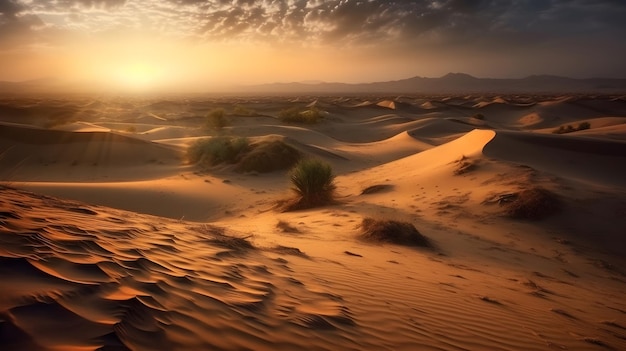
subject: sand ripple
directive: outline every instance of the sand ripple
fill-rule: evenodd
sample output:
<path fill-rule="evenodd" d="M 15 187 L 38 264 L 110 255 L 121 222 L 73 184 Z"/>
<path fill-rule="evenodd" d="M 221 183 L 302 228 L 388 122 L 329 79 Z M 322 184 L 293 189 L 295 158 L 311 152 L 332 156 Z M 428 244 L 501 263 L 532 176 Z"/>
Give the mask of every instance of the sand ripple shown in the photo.
<path fill-rule="evenodd" d="M 285 275 L 288 266 L 270 259 L 254 248 L 238 246 L 242 241 L 232 240 L 216 228 L 191 226 L 183 223 L 136 215 L 108 209 L 79 207 L 72 203 L 9 189 L 2 189 L 0 220 L 0 271 L 2 275 L 0 305 L 0 342 L 5 350 L 100 350 L 291 349 L 305 344 L 301 336 L 305 329 L 342 331 L 356 326 L 347 307 L 330 298 L 328 293 L 308 289 L 306 285 Z M 333 349 L 331 342 L 320 339 L 317 349 Z M 29 203 L 27 210 L 16 204 Z"/>

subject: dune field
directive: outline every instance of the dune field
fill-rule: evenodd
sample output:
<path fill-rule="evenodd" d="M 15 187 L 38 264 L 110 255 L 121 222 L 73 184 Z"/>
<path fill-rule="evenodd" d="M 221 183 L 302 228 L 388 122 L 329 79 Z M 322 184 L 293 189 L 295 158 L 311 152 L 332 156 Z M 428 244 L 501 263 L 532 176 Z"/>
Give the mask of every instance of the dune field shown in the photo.
<path fill-rule="evenodd" d="M 560 95 L 364 96 L 105 98 L 5 98 L 0 101 L 0 350 L 462 350 L 626 350 L 626 96 Z M 287 166 L 279 165 L 290 156 L 275 145 L 286 145 L 302 158 L 318 158 L 331 166 L 336 177 L 335 203 L 287 212 L 283 204 L 293 197 Z M 251 156 L 215 165 L 191 163 L 188 149 L 204 137 L 246 141 Z M 363 239 L 365 218 L 412 224 L 430 243 L 424 247 Z"/>

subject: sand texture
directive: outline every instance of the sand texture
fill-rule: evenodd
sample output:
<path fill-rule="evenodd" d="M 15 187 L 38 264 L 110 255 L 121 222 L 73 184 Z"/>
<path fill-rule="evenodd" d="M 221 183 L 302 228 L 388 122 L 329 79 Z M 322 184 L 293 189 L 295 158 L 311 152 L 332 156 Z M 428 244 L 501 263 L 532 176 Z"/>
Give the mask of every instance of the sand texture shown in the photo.
<path fill-rule="evenodd" d="M 438 96 L 159 98 L 0 99 L 0 350 L 441 350 L 626 350 L 626 100 L 625 96 Z M 328 162 L 335 174 L 335 201 L 327 205 L 287 212 L 282 205 L 294 196 L 286 168 L 270 171 L 242 171 L 245 162 L 201 166 L 190 162 L 187 151 L 197 140 L 210 137 L 248 138 L 259 164 L 275 166 L 288 152 L 274 146 L 285 144 L 303 156 Z M 380 240 L 380 232 L 363 234 L 363 219 L 401 222 L 426 239 L 423 246 Z M 284 122 L 289 107 L 319 119 L 313 123 Z M 218 127 L 205 124 L 209 111 L 224 110 L 225 123 Z"/>

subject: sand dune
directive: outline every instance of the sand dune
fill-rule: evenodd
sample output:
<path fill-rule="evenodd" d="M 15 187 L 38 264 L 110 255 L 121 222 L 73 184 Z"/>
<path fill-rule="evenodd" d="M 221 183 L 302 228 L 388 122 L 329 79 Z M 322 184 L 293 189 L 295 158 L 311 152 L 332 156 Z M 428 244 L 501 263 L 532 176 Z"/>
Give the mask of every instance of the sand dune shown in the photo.
<path fill-rule="evenodd" d="M 3 101 L 0 108 L 0 181 L 0 217 L 0 349 L 5 350 L 467 350 L 626 349 L 624 231 L 626 227 L 626 105 L 620 96 L 486 96 L 301 97 L 290 100 L 274 97 L 191 98 L 183 100 L 123 100 Z M 186 163 L 185 150 L 200 138 L 219 136 L 247 137 L 251 145 L 280 139 L 305 155 L 328 161 L 336 174 L 337 204 L 292 212 L 280 212 L 276 204 L 292 195 L 286 171 L 239 173 L 227 164 L 206 169 Z M 433 245 L 430 249 L 360 241 L 359 223 L 369 217 L 412 223 Z M 538 217 L 513 217 L 508 209 L 533 190 L 552 195 L 551 203 L 537 203 Z M 280 111 L 293 107 L 322 110 L 324 118 L 317 124 L 284 124 L 279 118 Z M 203 116 L 213 108 L 225 108 L 228 123 L 222 130 L 206 131 Z M 558 127 L 589 122 L 589 128 L 556 135 Z"/>

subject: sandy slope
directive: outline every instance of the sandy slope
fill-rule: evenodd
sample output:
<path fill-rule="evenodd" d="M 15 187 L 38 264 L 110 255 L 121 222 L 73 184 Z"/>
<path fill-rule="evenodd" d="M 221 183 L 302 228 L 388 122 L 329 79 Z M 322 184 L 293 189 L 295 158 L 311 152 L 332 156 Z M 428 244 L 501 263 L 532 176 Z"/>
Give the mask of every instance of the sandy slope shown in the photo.
<path fill-rule="evenodd" d="M 466 97 L 406 97 L 365 101 L 355 98 L 299 99 L 296 103 L 326 111 L 326 121 L 316 125 L 283 125 L 275 116 L 288 103 L 277 98 L 259 100 L 82 102 L 72 111 L 88 119 L 53 129 L 35 129 L 13 124 L 0 124 L 0 180 L 35 193 L 0 188 L 0 290 L 0 343 L 8 350 L 182 349 L 267 350 L 317 349 L 322 350 L 508 349 L 512 350 L 575 349 L 626 349 L 626 305 L 623 300 L 626 214 L 626 145 L 620 137 L 626 118 L 626 103 L 612 98 L 556 97 Z M 203 173 L 184 162 L 184 148 L 205 134 L 195 113 L 218 106 L 228 109 L 235 104 L 258 111 L 252 116 L 232 116 L 223 134 L 261 138 L 281 138 L 307 154 L 328 161 L 337 173 L 338 205 L 284 214 L 273 209 L 276 201 L 290 196 L 286 173 L 239 174 L 224 166 Z M 363 243 L 356 238 L 360 221 L 367 215 L 411 222 L 436 245 L 432 250 Z M 503 208 L 494 198 L 539 186 L 558 195 L 560 211 L 540 221 L 510 219 L 502 215 Z M 592 128 L 562 135 L 551 134 L 559 125 L 588 121 Z M 364 188 L 383 185 L 378 193 L 362 194 Z M 59 200 L 36 194 L 41 193 L 83 201 Z M 247 237 L 247 243 L 230 237 Z"/>

